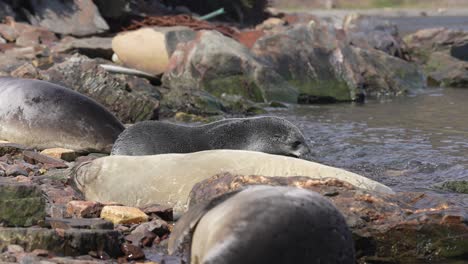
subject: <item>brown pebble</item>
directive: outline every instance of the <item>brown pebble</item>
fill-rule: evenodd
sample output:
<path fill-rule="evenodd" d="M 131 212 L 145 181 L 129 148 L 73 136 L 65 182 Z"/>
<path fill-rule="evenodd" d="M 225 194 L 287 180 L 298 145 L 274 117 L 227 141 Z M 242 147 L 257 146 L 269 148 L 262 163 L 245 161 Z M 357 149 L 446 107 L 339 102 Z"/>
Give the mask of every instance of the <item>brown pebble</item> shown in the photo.
<path fill-rule="evenodd" d="M 124 253 L 128 260 L 135 260 L 145 258 L 145 255 L 142 249 L 141 248 L 134 245 L 128 243 L 124 243 L 121 247 L 122 252 Z"/>

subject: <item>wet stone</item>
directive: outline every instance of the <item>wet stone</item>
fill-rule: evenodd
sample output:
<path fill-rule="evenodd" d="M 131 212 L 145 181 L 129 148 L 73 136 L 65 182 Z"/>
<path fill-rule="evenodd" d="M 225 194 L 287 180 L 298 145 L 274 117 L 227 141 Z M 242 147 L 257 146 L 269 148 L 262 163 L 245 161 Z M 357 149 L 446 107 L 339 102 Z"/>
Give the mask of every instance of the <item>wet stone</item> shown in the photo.
<path fill-rule="evenodd" d="M 104 205 L 100 203 L 92 201 L 70 201 L 67 205 L 67 214 L 72 217 L 81 218 L 97 218 L 100 216 L 102 209 Z"/>
<path fill-rule="evenodd" d="M 84 219 L 72 218 L 46 218 L 46 224 L 50 224 L 51 228 L 68 229 L 74 228 L 79 229 L 113 229 L 114 225 L 110 222 L 99 218 L 88 218 Z"/>
<path fill-rule="evenodd" d="M 145 255 L 143 251 L 140 247 L 128 243 L 124 243 L 121 247 L 121 249 L 124 254 L 128 260 L 136 260 L 140 259 L 145 258 Z"/>

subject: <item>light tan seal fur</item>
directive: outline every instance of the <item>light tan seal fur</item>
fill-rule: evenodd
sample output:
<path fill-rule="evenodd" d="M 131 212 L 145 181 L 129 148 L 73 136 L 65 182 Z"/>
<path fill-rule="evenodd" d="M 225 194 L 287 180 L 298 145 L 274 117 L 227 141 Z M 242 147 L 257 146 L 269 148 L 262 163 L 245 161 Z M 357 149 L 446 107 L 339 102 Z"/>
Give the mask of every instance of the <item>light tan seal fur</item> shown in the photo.
<path fill-rule="evenodd" d="M 295 158 L 252 151 L 234 150 L 209 150 L 186 154 L 164 154 L 149 156 L 111 156 L 100 158 L 88 163 L 81 164 L 74 169 L 73 181 L 88 200 L 103 202 L 110 201 L 116 202 L 131 206 L 140 206 L 157 203 L 174 207 L 174 211 L 185 211 L 188 203 L 188 197 L 193 186 L 197 183 L 218 174 L 228 172 L 235 175 L 283 176 L 307 176 L 315 179 L 326 178 L 335 178 L 349 183 L 357 187 L 378 192 L 394 193 L 389 187 L 354 173 L 317 163 Z"/>

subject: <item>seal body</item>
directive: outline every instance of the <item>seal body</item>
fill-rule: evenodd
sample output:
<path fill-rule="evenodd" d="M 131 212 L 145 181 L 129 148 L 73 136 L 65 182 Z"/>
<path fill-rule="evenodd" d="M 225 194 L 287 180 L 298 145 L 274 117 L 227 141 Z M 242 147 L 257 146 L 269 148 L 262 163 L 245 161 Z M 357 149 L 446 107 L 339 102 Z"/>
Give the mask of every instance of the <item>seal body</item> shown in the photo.
<path fill-rule="evenodd" d="M 149 155 L 171 153 L 187 153 L 215 149 L 232 149 L 258 151 L 267 153 L 305 158 L 309 158 L 310 150 L 305 138 L 299 129 L 287 120 L 276 117 L 257 117 L 253 118 L 241 118 L 227 119 L 200 126 L 187 126 L 155 121 L 147 121 L 138 123 L 128 128 L 119 136 L 112 150 L 112 155 Z"/>
<path fill-rule="evenodd" d="M 230 264 L 243 263 L 250 264 L 269 263 L 274 264 L 290 263 L 305 264 L 316 263 L 355 264 L 355 257 L 352 236 L 343 216 L 329 200 L 314 192 L 293 187 L 252 186 L 216 201 L 195 205 L 177 222 L 169 240 L 169 250 L 170 254 L 179 253 L 184 253 L 184 243 L 189 243 L 191 264 L 221 263 Z"/>
<path fill-rule="evenodd" d="M 209 150 L 187 154 L 164 154 L 148 156 L 109 156 L 97 159 L 90 162 L 81 164 L 74 168 L 72 178 L 75 184 L 84 195 L 86 199 L 101 202 L 111 201 L 137 207 L 156 203 L 170 206 L 174 208 L 174 212 L 178 213 L 186 211 L 190 192 L 195 184 L 218 174 L 229 173 L 236 175 L 280 176 L 278 177 L 304 176 L 316 179 L 333 178 L 347 182 L 359 188 L 386 193 L 394 193 L 389 187 L 354 173 L 309 161 L 295 158 L 252 151 L 232 150 Z"/>
<path fill-rule="evenodd" d="M 93 100 L 72 90 L 44 81 L 26 79 L 0 78 L 0 138 L 9 141 L 40 149 L 58 147 L 66 148 L 86 152 L 110 152 L 113 143 L 124 128 L 120 121 L 102 106 Z"/>

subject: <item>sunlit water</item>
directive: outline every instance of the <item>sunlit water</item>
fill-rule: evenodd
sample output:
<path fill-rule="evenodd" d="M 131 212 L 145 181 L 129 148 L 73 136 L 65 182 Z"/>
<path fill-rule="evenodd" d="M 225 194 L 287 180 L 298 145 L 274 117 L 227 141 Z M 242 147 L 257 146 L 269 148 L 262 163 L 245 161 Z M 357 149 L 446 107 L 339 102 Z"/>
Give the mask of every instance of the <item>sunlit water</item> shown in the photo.
<path fill-rule="evenodd" d="M 432 89 L 417 95 L 378 102 L 373 101 L 362 104 L 339 104 L 307 106 L 299 106 L 285 110 L 272 110 L 271 114 L 282 116 L 296 124 L 302 129 L 308 138 L 313 149 L 315 161 L 353 171 L 383 183 L 399 191 L 426 191 L 438 193 L 463 206 L 468 207 L 468 195 L 437 191 L 433 186 L 447 180 L 468 180 L 468 89 Z"/>

